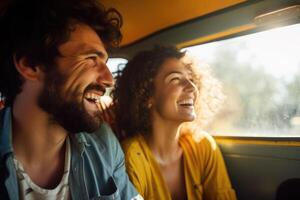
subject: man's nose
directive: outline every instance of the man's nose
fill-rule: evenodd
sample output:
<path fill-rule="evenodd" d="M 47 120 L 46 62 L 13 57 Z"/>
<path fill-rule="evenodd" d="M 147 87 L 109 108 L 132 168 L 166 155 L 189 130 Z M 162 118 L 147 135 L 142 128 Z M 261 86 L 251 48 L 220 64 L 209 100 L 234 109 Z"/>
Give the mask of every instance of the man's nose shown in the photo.
<path fill-rule="evenodd" d="M 103 66 L 99 68 L 99 73 L 100 71 L 99 75 L 100 74 L 97 80 L 97 82 L 101 84 L 106 86 L 107 87 L 112 87 L 114 84 L 114 80 L 112 75 L 109 69 L 106 64 L 103 64 Z"/>

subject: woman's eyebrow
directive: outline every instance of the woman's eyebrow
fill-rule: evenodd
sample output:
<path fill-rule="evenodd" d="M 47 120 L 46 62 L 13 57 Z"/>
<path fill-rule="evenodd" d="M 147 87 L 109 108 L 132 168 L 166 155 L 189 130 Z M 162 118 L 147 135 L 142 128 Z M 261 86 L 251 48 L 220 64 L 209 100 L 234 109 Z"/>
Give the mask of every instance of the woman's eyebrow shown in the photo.
<path fill-rule="evenodd" d="M 179 71 L 172 71 L 168 73 L 163 77 L 164 78 L 162 79 L 167 81 L 171 76 L 176 75 L 182 75 L 183 73 Z"/>
<path fill-rule="evenodd" d="M 168 73 L 165 75 L 165 78 L 171 75 L 176 74 L 180 74 L 178 75 L 184 74 L 182 72 L 178 71 L 172 71 Z"/>

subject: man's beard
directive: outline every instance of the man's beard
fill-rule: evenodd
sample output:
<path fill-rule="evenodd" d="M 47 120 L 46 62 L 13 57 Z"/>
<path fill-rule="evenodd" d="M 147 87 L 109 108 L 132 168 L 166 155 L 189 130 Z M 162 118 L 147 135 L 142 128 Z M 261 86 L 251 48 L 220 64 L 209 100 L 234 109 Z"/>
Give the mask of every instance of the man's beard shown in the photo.
<path fill-rule="evenodd" d="M 51 116 L 52 123 L 57 123 L 70 133 L 86 132 L 90 133 L 96 131 L 100 127 L 101 123 L 101 115 L 100 111 L 93 113 L 93 116 L 86 111 L 83 104 L 83 98 L 84 93 L 81 94 L 82 98 L 81 102 L 78 101 L 78 96 L 79 92 L 73 91 L 72 96 L 67 97 L 67 100 L 62 97 L 62 88 L 66 79 L 56 70 L 51 71 L 53 72 L 46 73 L 45 82 L 44 87 L 39 96 L 38 101 L 38 105 Z"/>

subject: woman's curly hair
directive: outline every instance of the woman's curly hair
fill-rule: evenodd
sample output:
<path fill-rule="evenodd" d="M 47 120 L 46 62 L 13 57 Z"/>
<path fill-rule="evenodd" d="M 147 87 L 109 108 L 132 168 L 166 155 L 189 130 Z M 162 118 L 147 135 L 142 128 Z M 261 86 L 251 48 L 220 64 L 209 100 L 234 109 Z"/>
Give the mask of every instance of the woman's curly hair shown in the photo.
<path fill-rule="evenodd" d="M 0 24 L 1 28 L 0 35 L 0 92 L 6 99 L 6 105 L 11 105 L 15 97 L 21 91 L 22 80 L 14 65 L 13 58 L 19 59 L 22 57 L 26 57 L 29 65 L 33 67 L 37 65 L 43 66 L 45 72 L 52 70 L 55 64 L 56 57 L 60 55 L 58 47 L 68 40 L 70 34 L 77 23 L 87 24 L 95 30 L 107 48 L 119 46 L 122 36 L 120 29 L 122 22 L 122 16 L 114 9 L 105 9 L 101 3 L 97 0 L 40 0 L 10 0 L 0 11 Z"/>
<path fill-rule="evenodd" d="M 187 123 L 183 126 L 190 127 L 196 125 L 202 127 L 207 124 L 212 117 L 218 110 L 224 98 L 224 97 L 221 91 L 221 84 L 211 76 L 209 69 L 203 69 L 196 65 L 196 62 L 188 57 L 185 52 L 181 52 L 173 46 L 155 46 L 152 50 L 140 52 L 127 63 L 121 75 L 117 77 L 115 88 L 112 94 L 116 118 L 116 129 L 120 138 L 130 137 L 140 133 L 143 134 L 149 134 L 151 131 L 151 124 L 150 111 L 148 107 L 148 101 L 154 93 L 154 79 L 158 73 L 163 63 L 170 58 L 174 58 L 182 60 L 188 69 L 192 71 L 194 81 L 199 91 L 199 95 L 196 102 L 196 106 L 197 119 L 192 123 Z"/>

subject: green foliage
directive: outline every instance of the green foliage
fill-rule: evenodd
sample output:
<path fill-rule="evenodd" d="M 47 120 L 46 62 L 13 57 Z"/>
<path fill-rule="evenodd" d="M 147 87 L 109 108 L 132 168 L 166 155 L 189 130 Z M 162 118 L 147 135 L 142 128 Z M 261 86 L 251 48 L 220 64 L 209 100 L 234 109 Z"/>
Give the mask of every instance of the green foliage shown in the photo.
<path fill-rule="evenodd" d="M 250 62 L 242 62 L 237 60 L 237 52 L 244 48 L 243 43 L 238 46 L 232 46 L 232 48 L 222 46 L 214 53 L 215 57 L 214 62 L 211 64 L 217 77 L 224 83 L 225 91 L 230 91 L 230 95 L 227 94 L 228 101 L 238 102 L 239 109 L 234 109 L 240 112 L 237 120 L 231 122 L 233 126 L 239 129 L 244 129 L 256 131 L 262 131 L 267 132 L 271 130 L 276 132 L 292 128 L 290 121 L 296 115 L 300 116 L 300 69 L 297 74 L 295 74 L 293 80 L 287 81 L 275 77 L 271 74 L 264 71 L 264 67 Z M 222 115 L 225 117 L 230 117 L 227 115 Z M 229 112 L 227 112 L 233 114 L 235 113 Z"/>

